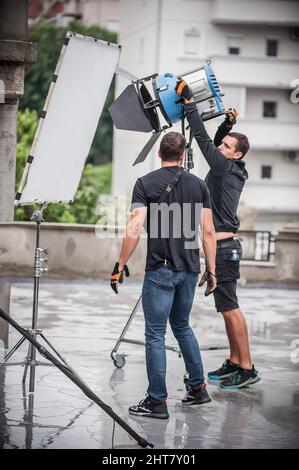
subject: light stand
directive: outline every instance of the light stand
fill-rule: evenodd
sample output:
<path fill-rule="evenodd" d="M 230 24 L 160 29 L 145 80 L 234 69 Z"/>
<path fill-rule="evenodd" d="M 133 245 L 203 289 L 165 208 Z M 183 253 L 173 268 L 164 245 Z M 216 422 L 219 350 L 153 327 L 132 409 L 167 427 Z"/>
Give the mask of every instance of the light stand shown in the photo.
<path fill-rule="evenodd" d="M 41 276 L 48 271 L 47 248 L 40 248 L 40 231 L 42 220 L 43 211 L 47 205 L 45 203 L 41 210 L 35 210 L 30 219 L 36 222 L 36 242 L 34 266 L 34 278 L 33 301 L 32 323 L 31 328 L 26 330 L 35 340 L 38 335 L 49 345 L 52 350 L 66 366 L 71 368 L 59 353 L 43 334 L 41 329 L 37 329 L 38 308 L 39 290 L 39 281 Z M 29 344 L 28 352 L 24 361 L 10 364 L 6 364 L 10 358 L 18 349 L 22 345 L 26 338 L 22 337 L 18 343 L 8 352 L 0 363 L 0 367 L 4 365 L 23 365 L 25 366 L 22 383 L 25 384 L 29 365 L 30 367 L 29 394 L 34 393 L 35 381 L 35 369 L 38 364 L 48 365 L 53 365 L 48 363 L 41 363 L 36 360 L 36 348 Z"/>

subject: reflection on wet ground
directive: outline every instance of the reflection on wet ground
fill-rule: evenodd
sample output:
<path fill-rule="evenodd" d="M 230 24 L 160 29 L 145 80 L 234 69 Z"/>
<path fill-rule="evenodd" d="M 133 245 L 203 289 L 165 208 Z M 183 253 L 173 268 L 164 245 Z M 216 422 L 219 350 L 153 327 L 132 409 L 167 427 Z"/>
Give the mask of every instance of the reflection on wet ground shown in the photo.
<path fill-rule="evenodd" d="M 56 282 L 42 281 L 40 291 L 38 326 L 50 341 L 76 370 L 93 391 L 140 434 L 148 438 L 158 448 L 178 449 L 191 448 L 299 448 L 299 294 L 294 290 L 274 288 L 239 288 L 240 303 L 248 321 L 254 362 L 262 378 L 260 384 L 238 391 L 221 391 L 214 382 L 207 385 L 213 401 L 201 407 L 185 408 L 181 406 L 180 400 L 184 393 L 183 377 L 185 365 L 175 352 L 168 351 L 168 404 L 170 420 L 157 420 L 128 416 L 128 406 L 135 404 L 144 397 L 147 383 L 143 347 L 123 342 L 118 350 L 127 354 L 125 367 L 116 369 L 109 355 L 140 294 L 141 284 L 132 282 L 122 286 L 120 295 L 116 296 L 105 282 L 85 281 Z M 113 421 L 78 388 L 55 367 L 38 366 L 36 370 L 35 394 L 23 398 L 22 387 L 23 367 L 11 365 L 0 369 L 0 448 L 112 448 Z M 202 291 L 197 290 L 191 323 L 203 348 L 217 345 L 219 350 L 203 350 L 203 359 L 206 371 L 219 367 L 228 352 L 223 320 L 213 309 L 213 298 L 204 298 Z M 11 315 L 22 326 L 31 327 L 32 285 L 30 280 L 13 284 Z M 115 448 L 137 448 L 138 444 L 117 424 L 113 443 Z M 143 340 L 143 316 L 139 310 L 125 338 Z M 16 352 L 10 362 L 22 361 L 28 352 L 25 342 Z M 20 339 L 19 334 L 10 326 L 10 348 Z M 167 345 L 177 345 L 170 331 L 167 335 Z"/>

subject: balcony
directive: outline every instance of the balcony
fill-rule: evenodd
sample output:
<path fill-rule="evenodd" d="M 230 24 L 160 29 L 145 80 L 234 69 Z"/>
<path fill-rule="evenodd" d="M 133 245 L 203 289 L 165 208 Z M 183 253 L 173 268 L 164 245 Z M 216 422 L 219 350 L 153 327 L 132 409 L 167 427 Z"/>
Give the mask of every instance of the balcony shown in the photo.
<path fill-rule="evenodd" d="M 257 57 L 249 57 L 228 55 L 222 56 L 218 55 L 210 56 L 212 66 L 221 85 L 235 85 L 259 88 L 266 88 L 289 89 L 293 80 L 299 77 L 299 60 L 275 58 Z"/>
<path fill-rule="evenodd" d="M 213 24 L 223 24 L 264 25 L 289 26 L 294 27 L 299 26 L 299 10 L 297 1 L 257 0 L 248 1 L 244 0 L 213 0 L 211 20 Z"/>

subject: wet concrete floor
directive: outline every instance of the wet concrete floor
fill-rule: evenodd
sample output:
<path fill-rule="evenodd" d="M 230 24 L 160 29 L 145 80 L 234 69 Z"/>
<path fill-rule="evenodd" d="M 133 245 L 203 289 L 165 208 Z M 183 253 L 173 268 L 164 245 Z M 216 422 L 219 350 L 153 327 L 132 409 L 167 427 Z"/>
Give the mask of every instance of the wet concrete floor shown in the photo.
<path fill-rule="evenodd" d="M 110 354 L 140 294 L 142 283 L 128 282 L 122 286 L 120 294 L 116 296 L 105 281 L 59 281 L 41 280 L 38 325 L 46 337 L 79 374 L 93 391 L 136 431 L 154 444 L 156 448 L 170 449 L 233 448 L 299 448 L 299 291 L 279 288 L 239 287 L 240 304 L 247 317 L 254 363 L 262 379 L 258 384 L 238 391 L 221 391 L 216 384 L 208 383 L 208 389 L 213 402 L 198 407 L 184 408 L 179 401 L 184 394 L 183 378 L 185 365 L 176 352 L 168 351 L 168 406 L 170 417 L 167 421 L 129 416 L 127 408 L 144 398 L 147 384 L 143 346 L 127 343 L 120 344 L 119 352 L 128 354 L 124 367 L 116 369 Z M 80 448 L 85 449 L 138 448 L 137 443 L 117 424 L 112 444 L 113 420 L 55 367 L 40 365 L 36 368 L 35 392 L 29 403 L 28 397 L 24 400 L 22 388 L 22 377 L 24 369 L 20 364 L 0 368 L 0 448 Z M 198 288 L 190 321 L 201 344 L 205 372 L 219 367 L 228 354 L 226 335 L 222 318 L 214 309 L 212 297 L 205 298 Z M 30 328 L 32 312 L 32 280 L 13 282 L 11 315 L 20 325 Z M 143 317 L 141 308 L 137 313 L 125 338 L 143 341 Z M 26 341 L 14 354 L 9 363 L 23 361 L 27 353 L 28 346 Z M 10 326 L 10 348 L 20 339 L 19 333 Z M 176 347 L 176 341 L 169 330 L 166 344 Z M 218 350 L 206 350 L 211 346 L 218 346 Z M 5 354 L 2 344 L 1 357 Z M 44 360 L 37 354 L 39 360 Z"/>

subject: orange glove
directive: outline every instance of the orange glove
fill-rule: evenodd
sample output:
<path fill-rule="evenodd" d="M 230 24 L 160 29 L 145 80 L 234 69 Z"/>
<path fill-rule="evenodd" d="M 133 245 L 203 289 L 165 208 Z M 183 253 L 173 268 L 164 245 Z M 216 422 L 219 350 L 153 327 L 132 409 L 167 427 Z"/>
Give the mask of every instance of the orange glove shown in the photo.
<path fill-rule="evenodd" d="M 175 88 L 176 93 L 184 99 L 188 100 L 188 101 L 193 97 L 193 93 L 186 81 L 182 80 L 178 80 L 178 81 Z"/>
<path fill-rule="evenodd" d="M 117 262 L 114 267 L 111 277 L 110 285 L 113 291 L 117 294 L 118 292 L 118 285 L 119 283 L 123 283 L 123 273 L 124 271 L 127 277 L 129 276 L 129 271 L 127 265 L 125 265 L 123 270 L 119 271 L 119 263 Z"/>

